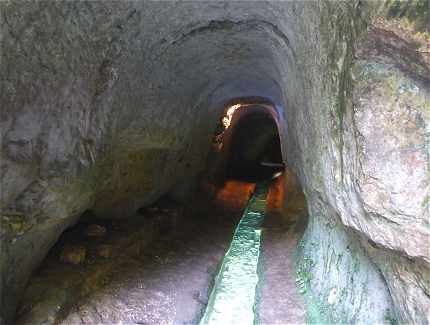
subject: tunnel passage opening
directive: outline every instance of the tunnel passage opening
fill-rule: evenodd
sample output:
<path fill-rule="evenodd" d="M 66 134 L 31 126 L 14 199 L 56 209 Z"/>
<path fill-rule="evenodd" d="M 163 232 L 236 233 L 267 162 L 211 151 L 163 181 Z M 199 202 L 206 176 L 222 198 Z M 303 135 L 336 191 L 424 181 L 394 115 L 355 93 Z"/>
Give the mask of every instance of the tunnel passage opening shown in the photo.
<path fill-rule="evenodd" d="M 258 96 L 249 96 L 231 99 L 222 103 L 223 112 L 219 117 L 212 139 L 212 144 L 208 153 L 206 167 L 200 180 L 201 191 L 207 193 L 218 207 L 229 210 L 240 210 L 244 208 L 244 202 L 248 201 L 255 189 L 257 183 L 277 179 L 282 188 L 285 178 L 281 177 L 286 168 L 282 154 L 281 137 L 282 132 L 279 114 L 279 107 L 267 98 Z M 282 197 L 277 200 L 283 202 Z"/>
<path fill-rule="evenodd" d="M 225 111 L 215 132 L 213 144 L 208 161 L 208 178 L 215 184 L 221 185 L 232 180 L 253 183 L 271 179 L 280 175 L 285 170 L 282 153 L 276 110 L 274 105 L 268 101 L 260 98 L 245 98 L 230 103 L 226 107 Z"/>
<path fill-rule="evenodd" d="M 225 174 L 228 179 L 234 179 L 251 182 L 256 182 L 270 179 L 275 175 L 282 171 L 284 167 L 282 159 L 281 148 L 277 127 L 270 114 L 263 112 L 253 112 L 248 115 L 239 121 L 232 134 L 232 138 L 229 150 Z"/>

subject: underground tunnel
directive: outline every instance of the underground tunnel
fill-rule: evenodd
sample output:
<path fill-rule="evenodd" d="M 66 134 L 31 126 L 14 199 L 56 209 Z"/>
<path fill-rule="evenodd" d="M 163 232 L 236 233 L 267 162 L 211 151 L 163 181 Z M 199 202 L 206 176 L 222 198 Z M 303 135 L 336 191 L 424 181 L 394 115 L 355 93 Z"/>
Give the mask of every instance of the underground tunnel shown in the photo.
<path fill-rule="evenodd" d="M 225 179 L 235 179 L 254 183 L 268 179 L 284 170 L 284 166 L 277 122 L 278 116 L 272 103 L 264 98 L 251 98 L 234 99 L 232 102 L 237 104 L 228 105 L 225 113 L 217 126 L 213 141 L 212 150 L 209 154 L 208 169 L 208 178 L 217 183 Z"/>
<path fill-rule="evenodd" d="M 64 2 L 0 1 L 2 37 L 0 106 L 1 118 L 0 324 L 322 324 L 429 324 L 430 298 L 430 175 L 429 171 L 430 87 L 428 12 L 425 1 L 214 1 L 141 1 L 126 2 L 82 1 Z"/>

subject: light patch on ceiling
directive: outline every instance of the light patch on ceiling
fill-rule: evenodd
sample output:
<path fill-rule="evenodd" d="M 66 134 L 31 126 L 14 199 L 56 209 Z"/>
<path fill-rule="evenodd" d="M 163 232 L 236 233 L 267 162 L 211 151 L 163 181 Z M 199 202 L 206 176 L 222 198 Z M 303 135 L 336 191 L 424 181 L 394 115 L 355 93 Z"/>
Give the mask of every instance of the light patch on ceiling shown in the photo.
<path fill-rule="evenodd" d="M 227 111 L 225 116 L 223 117 L 222 121 L 223 125 L 225 128 L 226 129 L 230 126 L 233 114 L 235 114 L 233 113 L 243 105 L 241 104 L 236 104 L 231 106 L 230 106 Z"/>

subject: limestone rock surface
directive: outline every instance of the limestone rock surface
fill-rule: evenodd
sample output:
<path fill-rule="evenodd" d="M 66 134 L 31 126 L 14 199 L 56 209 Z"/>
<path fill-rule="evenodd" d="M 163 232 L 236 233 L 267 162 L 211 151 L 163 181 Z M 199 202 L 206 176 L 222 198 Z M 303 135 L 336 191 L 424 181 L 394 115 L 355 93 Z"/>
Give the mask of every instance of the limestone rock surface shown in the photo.
<path fill-rule="evenodd" d="M 296 171 L 307 198 L 310 220 L 302 245 L 304 254 L 315 263 L 303 265 L 313 277 L 309 282 L 313 295 L 321 297 L 321 307 L 328 308 L 335 321 L 379 323 L 395 318 L 403 322 L 428 323 L 429 289 L 429 134 L 428 61 L 400 55 L 395 42 L 372 43 L 372 34 L 360 39 L 373 7 L 369 3 L 356 0 L 341 2 L 309 1 L 204 2 L 106 1 L 28 2 L 4 1 L 0 3 L 2 45 L 0 71 L 2 78 L 0 96 L 1 118 L 1 195 L 0 322 L 10 322 L 29 275 L 36 268 L 63 231 L 75 223 L 85 210 L 91 210 L 100 218 L 125 218 L 167 193 L 185 200 L 204 169 L 211 140 L 227 101 L 238 97 L 261 96 L 274 104 L 285 162 Z M 359 40 L 369 42 L 357 56 L 354 49 Z"/>

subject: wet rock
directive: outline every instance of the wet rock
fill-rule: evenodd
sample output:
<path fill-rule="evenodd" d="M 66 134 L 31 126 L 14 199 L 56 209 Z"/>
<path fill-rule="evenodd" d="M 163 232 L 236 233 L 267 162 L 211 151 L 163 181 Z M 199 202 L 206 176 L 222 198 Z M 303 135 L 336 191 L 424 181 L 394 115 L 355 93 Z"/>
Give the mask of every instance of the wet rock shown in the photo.
<path fill-rule="evenodd" d="M 101 237 L 105 236 L 107 231 L 105 227 L 97 224 L 90 224 L 92 225 L 88 225 L 85 230 L 85 235 L 88 237 Z"/>
<path fill-rule="evenodd" d="M 65 263 L 74 264 L 76 265 L 81 264 L 85 261 L 86 255 L 86 249 L 84 246 L 80 245 L 71 245 L 71 244 L 63 247 L 60 257 L 60 261 Z"/>

